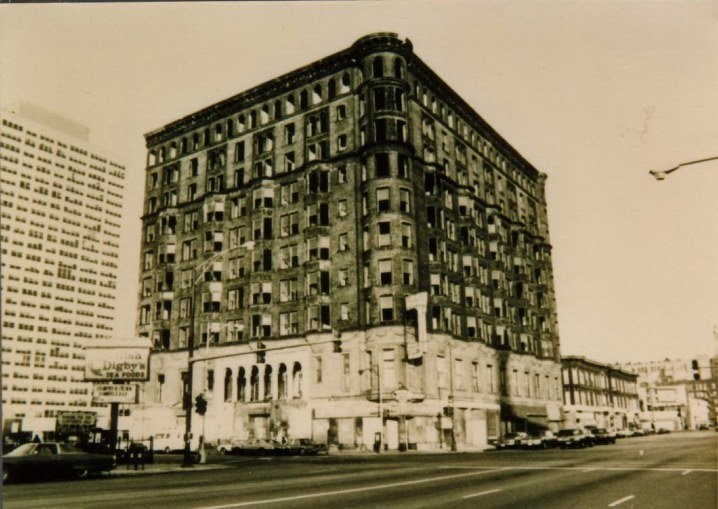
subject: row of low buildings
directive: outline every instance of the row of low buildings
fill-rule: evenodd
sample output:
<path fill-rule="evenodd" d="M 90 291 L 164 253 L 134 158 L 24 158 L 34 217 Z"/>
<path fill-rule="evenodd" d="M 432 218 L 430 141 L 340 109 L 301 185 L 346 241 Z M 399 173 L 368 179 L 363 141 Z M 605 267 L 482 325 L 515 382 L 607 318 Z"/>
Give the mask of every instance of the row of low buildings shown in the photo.
<path fill-rule="evenodd" d="M 178 120 L 146 135 L 147 153 L 141 251 L 137 334 L 153 342 L 149 379 L 141 385 L 137 403 L 122 409 L 119 426 L 139 437 L 184 434 L 187 405 L 200 392 L 209 400 L 205 417 L 192 413 L 191 428 L 208 440 L 305 437 L 347 448 L 371 447 L 379 439 L 389 448 L 483 448 L 490 438 L 509 432 L 590 423 L 618 428 L 640 424 L 639 383 L 628 371 L 577 358 L 561 359 L 544 186 L 546 179 L 415 54 L 410 42 L 387 32 L 363 37 L 351 47 Z M 26 106 L 23 117 L 3 112 L 2 135 L 3 416 L 17 427 L 52 434 L 57 410 L 91 410 L 106 416 L 106 408 L 93 405 L 91 387 L 82 380 L 83 342 L 111 335 L 125 167 L 87 145 L 85 129 Z"/>

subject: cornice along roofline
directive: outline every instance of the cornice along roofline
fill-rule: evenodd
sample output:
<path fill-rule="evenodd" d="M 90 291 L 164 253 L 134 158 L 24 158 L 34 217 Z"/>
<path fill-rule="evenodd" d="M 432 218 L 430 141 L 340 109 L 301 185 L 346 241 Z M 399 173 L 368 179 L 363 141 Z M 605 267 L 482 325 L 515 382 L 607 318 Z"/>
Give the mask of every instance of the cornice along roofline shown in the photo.
<path fill-rule="evenodd" d="M 251 88 L 245 91 L 197 111 L 145 134 L 147 148 L 162 143 L 182 134 L 188 133 L 199 126 L 219 120 L 234 113 L 295 89 L 304 84 L 308 84 L 319 78 L 330 75 L 344 68 L 355 65 L 358 59 L 369 53 L 384 50 L 404 53 L 407 58 L 411 53 L 411 41 L 402 42 L 397 34 L 386 32 L 367 35 L 357 40 L 352 46 Z"/>
<path fill-rule="evenodd" d="M 402 54 L 405 58 L 410 72 L 436 87 L 440 94 L 441 99 L 462 116 L 484 137 L 503 151 L 508 158 L 517 168 L 533 178 L 545 181 L 546 175 L 538 170 L 529 162 L 418 56 L 413 51 L 413 45 L 408 38 L 403 41 L 395 32 L 377 32 L 362 37 L 355 41 L 352 46 L 263 83 L 197 111 L 145 134 L 147 148 L 170 140 L 176 137 L 190 132 L 200 126 L 221 120 L 232 114 L 271 99 L 347 67 L 355 66 L 357 61 L 368 54 L 383 51 L 388 51 Z"/>

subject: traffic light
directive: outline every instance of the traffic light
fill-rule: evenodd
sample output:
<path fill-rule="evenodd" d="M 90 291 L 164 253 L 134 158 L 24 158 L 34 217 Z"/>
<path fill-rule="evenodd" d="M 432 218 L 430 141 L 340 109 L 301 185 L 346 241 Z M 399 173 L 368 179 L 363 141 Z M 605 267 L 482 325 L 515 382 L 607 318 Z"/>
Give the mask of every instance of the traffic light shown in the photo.
<path fill-rule="evenodd" d="M 341 353 L 342 351 L 342 344 L 341 340 L 333 340 L 333 352 L 336 353 Z"/>
<path fill-rule="evenodd" d="M 195 409 L 196 413 L 200 415 L 204 415 L 206 413 L 207 407 L 207 402 L 203 394 L 200 394 L 196 396 L 195 401 Z"/>

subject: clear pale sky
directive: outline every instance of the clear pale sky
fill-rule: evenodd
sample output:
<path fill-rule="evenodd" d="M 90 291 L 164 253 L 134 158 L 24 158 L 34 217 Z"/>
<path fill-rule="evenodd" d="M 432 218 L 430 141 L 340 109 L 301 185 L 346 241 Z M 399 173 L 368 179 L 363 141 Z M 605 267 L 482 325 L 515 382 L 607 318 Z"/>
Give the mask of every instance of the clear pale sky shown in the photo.
<path fill-rule="evenodd" d="M 718 199 L 718 161 L 681 169 L 661 183 L 648 176 L 648 169 L 667 169 L 681 162 L 718 155 L 718 3 L 686 0 L 650 2 L 470 1 L 239 3 L 1 5 L 0 9 L 0 105 L 7 107 L 26 99 L 90 127 L 92 144 L 111 150 L 128 164 L 117 336 L 133 336 L 136 317 L 140 222 L 145 154 L 143 134 L 177 118 L 351 45 L 359 36 L 378 31 L 393 31 L 412 40 L 415 52 L 549 179 L 547 190 L 562 353 L 583 355 L 603 362 L 686 357 L 715 351 L 712 329 L 718 322 Z"/>

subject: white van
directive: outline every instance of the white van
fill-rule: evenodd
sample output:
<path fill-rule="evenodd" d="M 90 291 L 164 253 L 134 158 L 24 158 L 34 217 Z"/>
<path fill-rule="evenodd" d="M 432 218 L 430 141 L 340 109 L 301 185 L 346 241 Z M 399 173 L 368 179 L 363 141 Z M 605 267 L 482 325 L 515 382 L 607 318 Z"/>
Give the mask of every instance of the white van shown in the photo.
<path fill-rule="evenodd" d="M 166 433 L 158 433 L 154 435 L 153 448 L 154 452 L 162 452 L 167 453 L 176 452 L 180 452 L 184 450 L 185 444 L 181 433 L 164 432 Z"/>

